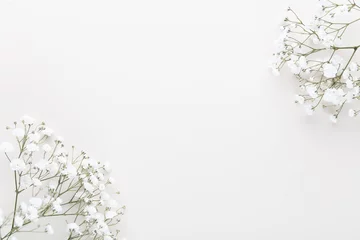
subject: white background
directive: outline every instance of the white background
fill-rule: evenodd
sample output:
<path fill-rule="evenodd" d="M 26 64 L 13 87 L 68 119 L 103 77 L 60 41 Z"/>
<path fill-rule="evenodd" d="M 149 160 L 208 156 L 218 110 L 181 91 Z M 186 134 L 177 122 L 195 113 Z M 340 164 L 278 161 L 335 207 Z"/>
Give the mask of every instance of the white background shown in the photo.
<path fill-rule="evenodd" d="M 25 113 L 46 122 L 65 138 L 68 145 L 75 145 L 97 159 L 110 161 L 113 166 L 122 200 L 128 210 L 122 224 L 122 238 L 134 240 L 213 240 L 223 239 L 270 240 L 317 240 L 360 239 L 360 161 L 359 154 L 360 121 L 343 118 L 336 127 L 320 114 L 308 119 L 302 110 L 292 103 L 295 90 L 294 79 L 288 75 L 278 78 L 272 77 L 267 68 L 279 25 L 289 3 L 301 14 L 309 17 L 316 0 L 273 0 L 246 1 L 234 0 L 134 0 L 99 1 L 85 0 L 40 1 L 36 0 L 0 0 L 0 126 L 6 126 Z M 12 197 L 12 175 L 4 158 L 0 165 L 2 194 Z M 12 198 L 2 197 L 0 203 L 6 209 L 11 206 Z M 0 141 L 8 140 L 11 135 L 1 130 Z"/>

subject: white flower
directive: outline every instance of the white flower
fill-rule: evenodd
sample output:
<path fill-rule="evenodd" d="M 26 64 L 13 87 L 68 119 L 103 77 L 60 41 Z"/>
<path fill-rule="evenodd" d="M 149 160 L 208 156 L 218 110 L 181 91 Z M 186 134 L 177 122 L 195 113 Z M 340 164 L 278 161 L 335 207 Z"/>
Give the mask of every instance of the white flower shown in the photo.
<path fill-rule="evenodd" d="M 105 214 L 105 219 L 110 219 L 114 218 L 117 214 L 115 211 L 106 211 Z"/>
<path fill-rule="evenodd" d="M 317 91 L 317 87 L 313 85 L 308 85 L 307 87 L 306 85 L 306 90 L 309 96 L 313 98 L 317 98 L 318 96 Z"/>
<path fill-rule="evenodd" d="M 29 125 L 30 125 L 34 124 L 36 120 L 33 118 L 29 116 L 25 115 L 21 118 L 21 121 L 25 122 L 24 123 L 24 124 Z"/>
<path fill-rule="evenodd" d="M 75 223 L 71 223 L 67 224 L 67 231 L 70 233 L 80 233 L 80 229 L 78 225 Z"/>
<path fill-rule="evenodd" d="M 86 190 L 90 193 L 92 194 L 95 189 L 93 185 L 87 182 L 84 182 L 83 185 L 85 189 Z"/>
<path fill-rule="evenodd" d="M 67 161 L 66 157 L 60 156 L 58 158 L 57 156 L 57 161 L 62 164 L 65 164 Z"/>
<path fill-rule="evenodd" d="M 348 115 L 351 117 L 355 117 L 356 115 L 356 111 L 352 109 L 351 109 L 348 111 Z"/>
<path fill-rule="evenodd" d="M 347 81 L 346 79 L 346 87 L 350 89 L 354 88 L 353 80 L 352 82 L 349 78 Z"/>
<path fill-rule="evenodd" d="M 42 133 L 46 136 L 50 137 L 53 133 L 53 130 L 51 128 L 47 127 L 46 126 L 44 130 L 42 130 Z"/>
<path fill-rule="evenodd" d="M 111 184 L 113 184 L 115 181 L 116 180 L 112 177 L 109 177 L 108 182 Z"/>
<path fill-rule="evenodd" d="M 111 172 L 112 170 L 110 163 L 110 161 L 109 163 L 108 161 L 104 163 L 104 168 L 106 172 Z"/>
<path fill-rule="evenodd" d="M 62 172 L 63 175 L 68 175 L 69 177 L 73 177 L 77 175 L 77 170 L 75 166 L 74 166 L 70 163 L 69 162 L 66 166 L 66 167 Z"/>
<path fill-rule="evenodd" d="M 332 78 L 336 77 L 337 72 L 337 68 L 334 65 L 326 63 L 326 64 L 323 65 L 324 75 L 324 76 L 328 78 Z"/>
<path fill-rule="evenodd" d="M 16 159 L 11 160 L 10 166 L 13 171 L 22 171 L 26 169 L 26 165 L 24 161 L 24 160 L 18 158 Z"/>
<path fill-rule="evenodd" d="M 90 182 L 94 185 L 97 186 L 99 183 L 99 181 L 96 176 L 95 176 L 91 174 L 89 178 Z"/>
<path fill-rule="evenodd" d="M 323 101 L 331 103 L 335 105 L 339 105 L 343 103 L 345 94 L 343 90 L 344 89 L 338 88 L 340 89 L 330 88 L 326 90 L 323 97 Z"/>
<path fill-rule="evenodd" d="M 307 61 L 305 57 L 303 56 L 302 55 L 299 59 L 298 63 L 301 68 L 304 69 L 307 67 Z"/>
<path fill-rule="evenodd" d="M 22 138 L 24 137 L 25 133 L 24 129 L 20 128 L 16 128 L 14 129 L 13 129 L 12 133 L 15 137 Z"/>
<path fill-rule="evenodd" d="M 46 224 L 45 231 L 46 233 L 50 235 L 53 235 L 54 233 L 54 231 L 51 225 L 49 223 L 47 226 Z"/>
<path fill-rule="evenodd" d="M 59 170 L 59 165 L 55 162 L 53 162 L 51 163 L 46 166 L 46 170 L 52 175 L 57 173 Z"/>
<path fill-rule="evenodd" d="M 39 217 L 37 208 L 36 208 L 33 206 L 29 206 L 27 209 L 27 211 L 25 215 L 25 219 L 36 222 L 37 221 Z"/>
<path fill-rule="evenodd" d="M 35 144 L 33 143 L 31 143 L 27 145 L 26 148 L 27 151 L 32 152 L 39 151 L 39 147 Z"/>
<path fill-rule="evenodd" d="M 89 205 L 85 207 L 84 210 L 84 211 L 90 215 L 91 216 L 97 213 L 97 209 L 93 206 Z"/>
<path fill-rule="evenodd" d="M 330 115 L 330 121 L 333 123 L 337 123 L 337 116 L 333 115 Z"/>
<path fill-rule="evenodd" d="M 349 67 L 350 71 L 354 72 L 357 71 L 358 71 L 358 65 L 356 63 L 352 62 L 349 64 Z"/>
<path fill-rule="evenodd" d="M 18 227 L 22 227 L 24 222 L 24 219 L 23 218 L 19 216 L 15 216 L 14 223 L 15 226 Z"/>
<path fill-rule="evenodd" d="M 13 152 L 14 150 L 14 148 L 12 144 L 8 142 L 4 142 L 0 144 L 0 152 L 7 152 L 5 153 L 9 152 Z"/>
<path fill-rule="evenodd" d="M 60 142 L 60 143 L 64 142 L 64 138 L 61 136 L 57 136 L 56 140 Z"/>
<path fill-rule="evenodd" d="M 29 201 L 30 205 L 31 205 L 37 209 L 39 209 L 41 207 L 42 203 L 42 199 L 37 197 L 33 197 L 29 199 Z"/>
<path fill-rule="evenodd" d="M 37 143 L 39 142 L 41 138 L 40 134 L 36 133 L 31 133 L 33 134 L 29 134 L 28 137 L 31 143 L 32 142 Z"/>
<path fill-rule="evenodd" d="M 49 144 L 44 144 L 43 147 L 42 147 L 45 152 L 49 152 L 53 149 L 52 148 Z"/>
<path fill-rule="evenodd" d="M 303 104 L 305 100 L 304 97 L 303 97 L 299 95 L 295 95 L 295 101 L 296 103 Z"/>
<path fill-rule="evenodd" d="M 99 189 L 100 191 L 104 191 L 106 188 L 104 184 L 99 184 Z"/>

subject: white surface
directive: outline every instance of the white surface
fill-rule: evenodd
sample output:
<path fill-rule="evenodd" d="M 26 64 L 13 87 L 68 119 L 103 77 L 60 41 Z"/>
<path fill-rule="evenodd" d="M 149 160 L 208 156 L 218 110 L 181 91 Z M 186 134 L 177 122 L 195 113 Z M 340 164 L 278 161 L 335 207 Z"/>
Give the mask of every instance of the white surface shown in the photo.
<path fill-rule="evenodd" d="M 360 130 L 359 120 L 342 120 L 336 127 L 320 116 L 309 119 L 292 102 L 295 91 L 292 77 L 273 78 L 265 67 L 273 49 L 272 41 L 277 37 L 277 25 L 284 15 L 290 0 L 264 1 L 215 0 L 149 1 L 117 1 L 68 0 L 56 1 L 0 0 L 0 126 L 5 126 L 25 113 L 44 120 L 66 138 L 67 143 L 88 151 L 94 158 L 112 161 L 124 202 L 128 209 L 122 228 L 122 237 L 133 240 L 205 240 L 232 239 L 281 240 L 358 239 L 360 234 L 360 160 L 358 155 Z M 8 193 L 11 188 L 7 163 L 4 159 L 1 165 L 1 189 Z M 301 14 L 308 14 L 315 1 L 292 1 Z M 12 200 L 1 198 L 1 206 L 8 206 Z M 1 131 L 0 140 L 6 140 L 5 131 Z"/>

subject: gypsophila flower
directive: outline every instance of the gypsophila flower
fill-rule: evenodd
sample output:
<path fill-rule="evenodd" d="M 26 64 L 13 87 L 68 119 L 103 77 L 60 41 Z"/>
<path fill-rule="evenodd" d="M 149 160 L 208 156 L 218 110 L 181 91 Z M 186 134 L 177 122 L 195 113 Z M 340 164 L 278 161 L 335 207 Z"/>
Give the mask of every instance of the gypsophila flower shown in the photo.
<path fill-rule="evenodd" d="M 30 152 L 34 152 L 39 151 L 39 149 L 38 145 L 34 144 L 35 143 L 31 143 L 26 146 L 26 150 Z"/>
<path fill-rule="evenodd" d="M 15 216 L 14 225 L 17 227 L 22 227 L 24 222 L 24 221 L 23 217 L 19 216 Z"/>
<path fill-rule="evenodd" d="M 51 225 L 49 223 L 47 226 L 46 224 L 45 231 L 46 233 L 50 235 L 53 235 L 54 233 L 54 231 Z"/>
<path fill-rule="evenodd" d="M 15 240 L 15 235 L 19 232 L 31 234 L 33 232 L 42 232 L 51 235 L 55 232 L 49 221 L 43 224 L 44 220 L 59 219 L 62 215 L 66 221 L 66 216 L 74 216 L 74 220 L 65 226 L 68 233 L 67 239 L 85 238 L 107 239 L 105 240 L 115 239 L 119 232 L 116 228 L 120 217 L 123 213 L 116 199 L 110 194 L 106 192 L 107 185 L 114 182 L 113 178 L 108 175 L 111 170 L 109 163 L 102 164 L 82 152 L 76 156 L 75 149 L 68 153 L 62 138 L 49 138 L 54 131 L 43 123 L 35 125 L 35 120 L 25 115 L 21 120 L 22 125 L 15 121 L 13 127 L 6 127 L 12 132 L 17 148 L 16 156 L 12 156 L 8 153 L 15 150 L 13 144 L 6 142 L 0 143 L 0 150 L 5 153 L 5 158 L 14 172 L 15 190 L 15 205 L 14 210 L 10 210 L 7 216 L 0 210 L 0 235 L 6 240 Z M 305 61 L 301 60 L 300 66 L 304 67 Z M 24 239 L 31 239 L 25 235 Z"/>
<path fill-rule="evenodd" d="M 351 35 L 350 27 L 359 20 L 360 5 L 354 1 L 349 1 L 345 4 L 327 0 L 320 0 L 320 11 L 318 11 L 311 21 L 307 22 L 301 19 L 299 14 L 295 13 L 293 9 L 289 8 L 288 11 L 290 15 L 285 18 L 280 28 L 280 36 L 275 42 L 275 47 L 276 51 L 273 56 L 270 66 L 272 71 L 276 76 L 284 68 L 288 68 L 296 77 L 299 83 L 300 93 L 295 96 L 295 102 L 303 105 L 307 114 L 312 115 L 314 111 L 320 108 L 330 113 L 330 122 L 336 122 L 343 109 L 347 109 L 343 106 L 352 104 L 360 99 L 360 95 L 358 89 L 360 85 L 360 79 L 359 64 L 355 61 L 360 45 L 352 44 L 345 35 Z M 349 114 L 349 116 L 354 116 L 354 114 Z"/>
<path fill-rule="evenodd" d="M 22 171 L 26 169 L 26 165 L 24 161 L 24 160 L 18 158 L 16 159 L 11 160 L 10 165 L 11 169 L 14 171 Z"/>

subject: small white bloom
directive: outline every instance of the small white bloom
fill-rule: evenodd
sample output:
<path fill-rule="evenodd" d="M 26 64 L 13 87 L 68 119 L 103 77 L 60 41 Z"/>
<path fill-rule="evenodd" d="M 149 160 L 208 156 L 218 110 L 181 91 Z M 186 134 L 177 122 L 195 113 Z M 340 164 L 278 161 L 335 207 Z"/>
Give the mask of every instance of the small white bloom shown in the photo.
<path fill-rule="evenodd" d="M 115 211 L 106 211 L 105 214 L 105 219 L 110 219 L 114 218 L 117 214 Z"/>
<path fill-rule="evenodd" d="M 45 231 L 46 233 L 50 235 L 53 235 L 54 233 L 54 231 L 51 225 L 49 223 L 47 226 L 46 224 Z"/>
<path fill-rule="evenodd" d="M 358 65 L 356 63 L 352 62 L 349 64 L 349 67 L 350 71 L 354 72 L 358 71 Z"/>
<path fill-rule="evenodd" d="M 115 179 L 113 177 L 109 177 L 108 182 L 111 184 L 115 183 Z"/>
<path fill-rule="evenodd" d="M 90 193 L 92 194 L 95 189 L 93 185 L 87 182 L 84 182 L 83 185 L 85 189 L 86 190 Z"/>
<path fill-rule="evenodd" d="M 355 117 L 356 115 L 356 111 L 352 109 L 350 109 L 348 113 L 350 117 Z"/>
<path fill-rule="evenodd" d="M 106 172 L 111 172 L 112 170 L 110 162 L 109 163 L 108 161 L 104 163 L 104 168 Z"/>
<path fill-rule="evenodd" d="M 26 165 L 24 161 L 24 160 L 18 158 L 16 159 L 11 160 L 10 166 L 13 171 L 22 171 L 26 169 Z"/>
<path fill-rule="evenodd" d="M 106 192 L 101 192 L 100 196 L 102 200 L 107 201 L 110 199 L 110 195 Z"/>
<path fill-rule="evenodd" d="M 53 130 L 51 128 L 47 127 L 46 126 L 44 130 L 42 130 L 42 133 L 46 136 L 50 137 L 53 133 Z"/>
<path fill-rule="evenodd" d="M 313 98 L 317 98 L 318 97 L 317 88 L 316 86 L 312 85 L 308 85 L 307 87 L 306 85 L 306 90 L 309 96 Z"/>
<path fill-rule="evenodd" d="M 115 199 L 111 199 L 107 201 L 106 206 L 109 208 L 114 208 L 118 207 L 118 203 Z"/>
<path fill-rule="evenodd" d="M 66 167 L 62 172 L 63 175 L 68 175 L 69 177 L 73 177 L 77 175 L 77 170 L 75 166 L 74 166 L 70 163 L 69 162 L 66 166 Z"/>
<path fill-rule="evenodd" d="M 99 189 L 100 191 L 104 191 L 106 188 L 104 184 L 99 184 Z"/>
<path fill-rule="evenodd" d="M 326 63 L 327 64 L 324 64 L 323 68 L 324 72 L 324 76 L 328 78 L 332 78 L 336 77 L 337 72 L 337 68 L 334 65 Z"/>
<path fill-rule="evenodd" d="M 353 80 L 352 82 L 349 78 L 347 81 L 346 79 L 346 87 L 350 89 L 354 88 Z"/>
<path fill-rule="evenodd" d="M 301 68 L 304 69 L 307 67 L 307 61 L 305 57 L 303 56 L 302 55 L 299 59 L 299 62 L 298 63 Z"/>
<path fill-rule="evenodd" d="M 41 138 L 40 134 L 36 133 L 31 133 L 33 134 L 29 134 L 28 137 L 31 143 L 32 142 L 37 143 L 39 142 Z"/>
<path fill-rule="evenodd" d="M 33 118 L 29 116 L 25 115 L 21 118 L 21 121 L 25 122 L 24 123 L 24 124 L 29 125 L 30 125 L 34 124 L 36 120 Z"/>
<path fill-rule="evenodd" d="M 20 128 L 16 128 L 14 129 L 13 129 L 12 133 L 15 137 L 22 138 L 24 137 L 25 133 L 24 129 Z"/>
<path fill-rule="evenodd" d="M 14 148 L 12 144 L 8 142 L 4 142 L 0 144 L 0 152 L 6 152 L 6 153 L 14 151 Z"/>
<path fill-rule="evenodd" d="M 71 223 L 67 224 L 67 231 L 70 233 L 74 232 L 75 233 L 80 233 L 80 229 L 78 225 L 75 223 Z"/>
<path fill-rule="evenodd" d="M 24 222 L 24 219 L 23 218 L 19 216 L 15 216 L 14 223 L 15 226 L 18 227 L 22 227 Z"/>
<path fill-rule="evenodd" d="M 26 146 L 26 150 L 30 152 L 34 152 L 39 151 L 39 147 L 35 144 L 33 143 L 31 143 Z"/>
<path fill-rule="evenodd" d="M 57 157 L 57 161 L 62 164 L 65 164 L 67 162 L 67 158 L 62 156 L 58 156 L 60 157 Z"/>
<path fill-rule="evenodd" d="M 295 95 L 295 101 L 296 103 L 303 104 L 305 100 L 304 97 L 303 97 L 299 95 Z"/>

